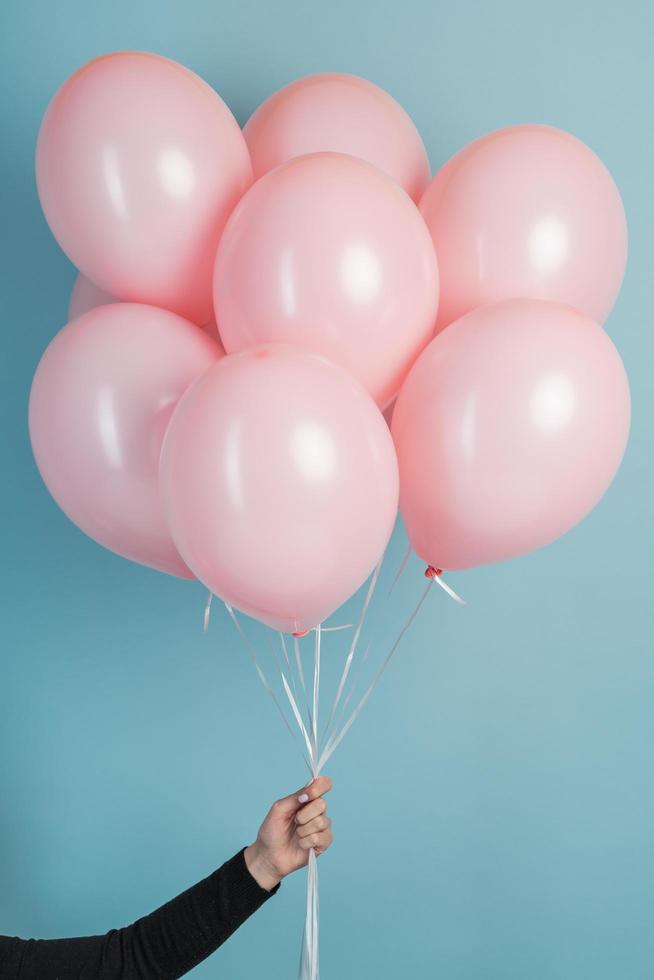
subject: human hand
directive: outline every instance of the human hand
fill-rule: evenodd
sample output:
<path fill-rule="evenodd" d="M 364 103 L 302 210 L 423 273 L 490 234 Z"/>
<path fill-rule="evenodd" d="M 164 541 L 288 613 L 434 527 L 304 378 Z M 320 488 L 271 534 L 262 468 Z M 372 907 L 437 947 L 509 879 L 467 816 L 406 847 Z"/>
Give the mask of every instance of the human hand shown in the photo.
<path fill-rule="evenodd" d="M 245 860 L 249 871 L 263 888 L 269 891 L 285 876 L 307 864 L 309 849 L 314 848 L 316 855 L 322 854 L 332 843 L 331 820 L 326 816 L 327 805 L 322 796 L 332 788 L 332 781 L 326 776 L 318 776 L 306 786 L 289 796 L 276 801 L 267 814 L 258 832 L 256 841 L 245 850 Z"/>

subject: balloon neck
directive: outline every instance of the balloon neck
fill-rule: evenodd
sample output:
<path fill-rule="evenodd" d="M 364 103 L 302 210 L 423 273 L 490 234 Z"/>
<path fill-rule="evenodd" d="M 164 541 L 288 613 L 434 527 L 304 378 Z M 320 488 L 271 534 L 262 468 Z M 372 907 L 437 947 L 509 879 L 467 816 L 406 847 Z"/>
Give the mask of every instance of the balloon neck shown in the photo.
<path fill-rule="evenodd" d="M 437 568 L 429 564 L 424 573 L 425 577 L 433 580 L 434 579 L 441 576 L 443 571 L 441 568 Z"/>
<path fill-rule="evenodd" d="M 297 631 L 292 633 L 293 638 L 301 638 L 306 636 L 311 631 L 307 629 L 305 630 Z"/>

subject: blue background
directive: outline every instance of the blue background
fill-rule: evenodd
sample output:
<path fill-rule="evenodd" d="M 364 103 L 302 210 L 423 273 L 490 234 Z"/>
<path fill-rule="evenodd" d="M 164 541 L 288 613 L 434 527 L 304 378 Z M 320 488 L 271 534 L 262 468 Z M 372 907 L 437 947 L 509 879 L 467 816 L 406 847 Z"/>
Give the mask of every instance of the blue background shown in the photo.
<path fill-rule="evenodd" d="M 322 962 L 324 978 L 448 977 L 462 980 L 646 979 L 654 969 L 654 793 L 652 787 L 654 668 L 651 637 L 652 365 L 652 150 L 651 4 L 553 1 L 546 4 L 338 0 L 322 3 L 204 0 L 96 3 L 3 0 L 0 16 L 1 249 L 2 612 L 0 692 L 0 932 L 44 937 L 100 932 L 144 914 L 209 871 L 251 838 L 270 801 L 305 781 L 302 763 L 246 659 L 224 612 L 217 608 L 207 637 L 201 631 L 204 590 L 120 560 L 77 532 L 46 494 L 31 457 L 25 418 L 30 380 L 42 351 L 63 320 L 74 271 L 56 246 L 40 213 L 33 180 L 33 150 L 40 117 L 57 86 L 81 63 L 103 51 L 131 47 L 160 52 L 188 65 L 216 86 L 242 123 L 260 101 L 291 78 L 320 70 L 352 70 L 386 87 L 411 113 L 424 136 L 434 170 L 465 142 L 493 128 L 516 122 L 545 122 L 573 131 L 603 157 L 622 191 L 630 225 L 631 255 L 623 291 L 607 326 L 622 354 L 632 383 L 634 417 L 631 441 L 622 470 L 598 509 L 563 540 L 529 557 L 451 577 L 469 603 L 462 611 L 436 589 L 363 716 L 330 765 L 337 844 L 321 862 Z M 302 918 L 304 875 L 298 875 L 195 976 L 241 978 L 295 976 Z M 421 564 L 414 560 L 390 602 L 377 605 L 371 659 L 386 650 L 391 632 L 422 589 Z M 397 567 L 406 541 L 400 528 L 392 541 L 387 576 Z"/>

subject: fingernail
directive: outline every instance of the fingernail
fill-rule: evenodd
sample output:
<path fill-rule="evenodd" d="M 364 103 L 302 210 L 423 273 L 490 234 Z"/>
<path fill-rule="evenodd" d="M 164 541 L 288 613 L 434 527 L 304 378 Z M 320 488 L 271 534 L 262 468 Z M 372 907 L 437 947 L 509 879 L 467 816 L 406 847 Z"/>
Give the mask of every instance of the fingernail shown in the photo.
<path fill-rule="evenodd" d="M 302 804 L 308 802 L 309 798 L 308 794 L 304 793 L 298 797 L 298 802 Z"/>

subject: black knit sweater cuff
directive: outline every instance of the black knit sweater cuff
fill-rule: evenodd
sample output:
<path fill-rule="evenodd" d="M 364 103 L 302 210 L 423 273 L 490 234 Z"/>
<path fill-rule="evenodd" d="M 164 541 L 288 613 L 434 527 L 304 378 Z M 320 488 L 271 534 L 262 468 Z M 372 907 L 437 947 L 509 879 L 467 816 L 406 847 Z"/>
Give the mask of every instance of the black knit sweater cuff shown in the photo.
<path fill-rule="evenodd" d="M 229 891 L 233 914 L 237 917 L 247 917 L 278 891 L 281 884 L 275 885 L 269 892 L 260 885 L 249 871 L 244 856 L 246 848 L 244 847 L 223 865 L 221 869 L 225 876 Z"/>

